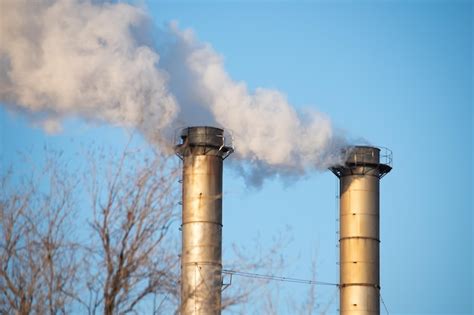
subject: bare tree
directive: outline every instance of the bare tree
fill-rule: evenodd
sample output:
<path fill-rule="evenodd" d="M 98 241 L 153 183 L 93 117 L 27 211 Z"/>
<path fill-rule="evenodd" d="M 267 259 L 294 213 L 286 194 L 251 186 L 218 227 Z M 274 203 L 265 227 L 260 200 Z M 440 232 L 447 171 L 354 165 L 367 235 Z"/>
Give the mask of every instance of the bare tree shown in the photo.
<path fill-rule="evenodd" d="M 1 231 L 0 240 L 0 314 L 62 314 L 76 312 L 85 307 L 90 314 L 101 313 L 107 314 L 138 313 L 141 306 L 156 313 L 163 312 L 166 303 L 176 310 L 179 287 L 178 281 L 179 265 L 178 247 L 175 237 L 178 231 L 176 226 L 178 193 L 178 166 L 163 154 L 126 150 L 116 159 L 112 154 L 104 155 L 100 150 L 83 174 L 68 172 L 68 166 L 61 165 L 59 155 L 50 157 L 39 172 L 41 176 L 29 175 L 21 176 L 17 169 L 1 175 L 0 207 Z M 80 220 L 75 215 L 78 206 L 91 224 L 76 227 L 73 220 Z M 82 188 L 89 187 L 90 203 L 84 202 Z M 82 201 L 77 204 L 73 200 L 82 197 Z M 171 226 L 176 227 L 175 233 L 170 233 Z"/>
<path fill-rule="evenodd" d="M 179 290 L 178 277 L 179 258 L 174 233 L 170 233 L 170 227 L 176 222 L 178 199 L 178 165 L 160 152 L 144 153 L 139 150 L 125 150 L 119 158 L 99 162 L 95 158 L 91 164 L 91 170 L 88 174 L 91 183 L 89 191 L 91 196 L 92 214 L 91 225 L 93 234 L 91 238 L 92 242 L 87 247 L 87 286 L 89 298 L 81 300 L 91 315 L 100 310 L 105 314 L 139 313 L 140 305 L 157 313 L 167 300 L 176 302 Z M 104 176 L 98 169 L 104 165 L 108 165 Z"/>
<path fill-rule="evenodd" d="M 71 220 L 75 206 L 72 194 L 76 182 L 72 181 L 65 168 L 55 162 L 57 156 L 53 154 L 46 159 L 45 167 L 39 171 L 34 171 L 26 176 L 13 176 L 13 170 L 1 174 L 0 209 L 1 230 L 0 235 L 0 314 L 65 314 L 75 293 L 73 284 L 75 280 L 77 269 L 75 245 L 70 238 L 73 234 L 71 230 L 72 225 Z"/>
<path fill-rule="evenodd" d="M 0 236 L 0 314 L 64 314 L 68 313 L 108 314 L 170 314 L 179 310 L 179 206 L 179 160 L 165 154 L 148 150 L 127 148 L 118 156 L 95 148 L 86 156 L 90 163 L 80 172 L 71 172 L 56 154 L 47 159 L 39 176 L 21 176 L 12 171 L 1 175 L 0 210 L 1 227 Z M 268 279 L 233 278 L 229 270 L 267 274 L 279 274 L 286 264 L 280 254 L 289 241 L 288 231 L 275 238 L 272 245 L 263 246 L 257 241 L 250 247 L 234 247 L 233 262 L 225 262 L 222 307 L 227 313 L 247 314 L 247 310 L 263 309 L 262 313 L 276 313 L 275 287 L 270 284 Z M 310 290 L 305 308 L 299 308 L 298 312 L 311 314 L 315 309 L 315 291 Z"/>

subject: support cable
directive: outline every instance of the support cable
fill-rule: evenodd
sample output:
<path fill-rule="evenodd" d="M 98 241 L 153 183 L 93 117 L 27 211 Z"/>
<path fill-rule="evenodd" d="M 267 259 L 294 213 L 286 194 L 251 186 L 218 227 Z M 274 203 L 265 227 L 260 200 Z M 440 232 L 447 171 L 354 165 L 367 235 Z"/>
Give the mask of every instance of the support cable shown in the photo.
<path fill-rule="evenodd" d="M 339 284 L 335 283 L 311 280 L 296 278 L 271 275 L 260 274 L 247 272 L 243 272 L 234 270 L 227 269 L 223 269 L 222 272 L 226 274 L 244 277 L 251 278 L 267 280 L 286 282 L 314 285 L 318 285 L 335 286 L 339 287 Z"/>
<path fill-rule="evenodd" d="M 389 314 L 388 308 L 387 307 L 382 297 L 380 290 L 379 291 L 380 299 L 383 305 L 387 315 L 388 314 Z"/>

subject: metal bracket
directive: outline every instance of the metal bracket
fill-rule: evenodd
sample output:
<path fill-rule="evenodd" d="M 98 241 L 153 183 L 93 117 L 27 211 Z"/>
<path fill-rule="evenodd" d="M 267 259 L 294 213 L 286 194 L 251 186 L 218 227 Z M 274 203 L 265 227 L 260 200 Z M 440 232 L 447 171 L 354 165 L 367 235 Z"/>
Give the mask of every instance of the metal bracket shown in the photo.
<path fill-rule="evenodd" d="M 227 288 L 232 284 L 232 278 L 233 274 L 232 273 L 228 273 L 229 277 L 229 282 L 227 283 L 224 282 L 224 274 L 226 274 L 225 272 L 222 277 L 222 290 L 220 291 L 224 291 Z"/>

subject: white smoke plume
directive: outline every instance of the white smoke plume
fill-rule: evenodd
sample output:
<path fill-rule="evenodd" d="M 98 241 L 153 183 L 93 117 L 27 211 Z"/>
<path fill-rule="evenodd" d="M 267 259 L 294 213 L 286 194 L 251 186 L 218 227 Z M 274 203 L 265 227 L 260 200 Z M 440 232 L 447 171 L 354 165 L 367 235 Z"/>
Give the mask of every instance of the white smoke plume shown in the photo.
<path fill-rule="evenodd" d="M 336 134 L 328 117 L 315 111 L 297 112 L 288 102 L 284 94 L 279 91 L 261 88 L 250 92 L 245 83 L 234 81 L 225 70 L 223 59 L 209 44 L 200 42 L 190 30 L 181 31 L 174 22 L 167 30 L 151 29 L 152 22 L 144 10 L 128 4 L 82 0 L 35 1 L 17 0 L 3 0 L 1 4 L 3 13 L 0 31 L 0 101 L 12 110 L 24 112 L 37 123 L 41 123 L 47 131 L 59 131 L 63 118 L 74 117 L 137 129 L 152 143 L 162 143 L 177 126 L 200 125 L 216 125 L 232 131 L 236 148 L 235 158 L 249 162 L 250 167 L 238 166 L 252 184 L 259 185 L 264 177 L 279 174 L 301 174 L 310 169 L 322 169 L 339 162 L 339 151 L 345 140 Z M 152 33 L 160 44 L 153 44 Z"/>
<path fill-rule="evenodd" d="M 146 27 L 147 16 L 142 10 L 126 4 L 114 4 L 110 3 L 94 4 L 89 1 L 53 1 L 1 0 L 2 13 L 0 33 L 1 42 L 0 51 L 1 74 L 0 79 L 0 100 L 16 108 L 31 114 L 48 130 L 55 132 L 59 127 L 62 118 L 73 116 L 77 116 L 92 120 L 103 121 L 116 125 L 131 127 L 137 127 L 147 135 L 147 130 L 164 128 L 172 122 L 176 115 L 178 108 L 174 98 L 166 89 L 167 74 L 156 67 L 159 62 L 159 55 L 150 47 L 141 45 L 133 34 Z"/>

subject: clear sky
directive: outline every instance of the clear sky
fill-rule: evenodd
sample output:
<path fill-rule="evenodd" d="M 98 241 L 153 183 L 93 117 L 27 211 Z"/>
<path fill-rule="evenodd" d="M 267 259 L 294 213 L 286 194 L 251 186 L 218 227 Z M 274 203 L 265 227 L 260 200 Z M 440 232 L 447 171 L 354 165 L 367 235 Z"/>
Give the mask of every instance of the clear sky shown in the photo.
<path fill-rule="evenodd" d="M 471 314 L 473 310 L 473 108 L 472 83 L 473 4 L 468 1 L 396 1 L 227 2 L 159 2 L 150 0 L 141 5 L 147 6 L 157 26 L 176 19 L 182 28 L 192 28 L 200 40 L 210 43 L 224 58 L 227 71 L 237 81 L 245 81 L 250 89 L 261 87 L 275 88 L 283 92 L 295 108 L 313 107 L 329 116 L 336 127 L 344 131 L 350 138 L 390 148 L 394 155 L 394 170 L 381 180 L 381 277 L 382 295 L 391 314 Z M 318 281 L 338 282 L 335 210 L 336 178 L 329 172 L 311 173 L 292 183 L 271 179 L 260 189 L 247 189 L 242 179 L 230 169 L 226 169 L 224 187 L 224 247 L 234 244 L 252 246 L 253 239 L 259 235 L 264 245 L 288 227 L 292 242 L 278 253 L 288 263 L 283 275 L 308 279 L 312 257 L 316 257 Z M 77 150 L 80 143 L 124 143 L 124 133 L 115 128 L 91 126 L 76 120 L 68 122 L 60 135 L 49 135 L 29 124 L 21 115 L 9 113 L 0 107 L 2 166 L 11 163 L 16 151 L 51 145 L 71 152 Z M 331 292 L 321 289 L 320 304 L 328 305 Z M 300 292 L 301 288 L 283 283 L 282 290 Z M 281 314 L 288 312 L 282 305 Z M 337 309 L 334 301 L 330 309 Z"/>

